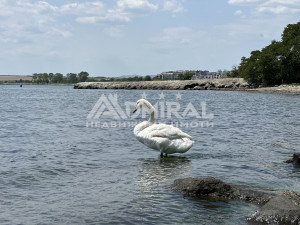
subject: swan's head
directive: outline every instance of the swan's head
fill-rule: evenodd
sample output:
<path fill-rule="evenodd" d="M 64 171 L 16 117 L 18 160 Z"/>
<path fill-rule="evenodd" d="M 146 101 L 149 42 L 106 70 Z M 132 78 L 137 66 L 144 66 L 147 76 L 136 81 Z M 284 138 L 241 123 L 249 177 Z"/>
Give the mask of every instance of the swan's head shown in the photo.
<path fill-rule="evenodd" d="M 134 113 L 140 108 L 144 105 L 148 107 L 150 109 L 152 107 L 151 102 L 150 104 L 147 100 L 143 99 L 139 99 L 136 104 L 134 111 L 133 109 L 133 113 Z"/>

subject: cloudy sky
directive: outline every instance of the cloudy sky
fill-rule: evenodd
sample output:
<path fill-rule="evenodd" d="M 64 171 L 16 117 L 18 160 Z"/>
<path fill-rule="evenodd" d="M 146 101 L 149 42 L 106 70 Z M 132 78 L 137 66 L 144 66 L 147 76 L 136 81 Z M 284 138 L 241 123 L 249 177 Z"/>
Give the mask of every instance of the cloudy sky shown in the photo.
<path fill-rule="evenodd" d="M 146 75 L 159 73 L 163 71 L 183 69 L 197 69 L 215 71 L 219 69 L 230 69 L 239 63 L 242 56 L 249 56 L 251 51 L 263 48 L 273 40 L 280 40 L 281 33 L 287 24 L 300 22 L 300 0 L 94 0 L 87 1 L 77 0 L 46 0 L 42 1 L 30 0 L 0 0 L 0 74 L 29 74 L 45 72 L 64 73 L 86 71 L 92 76 L 118 76 L 131 74 Z"/>

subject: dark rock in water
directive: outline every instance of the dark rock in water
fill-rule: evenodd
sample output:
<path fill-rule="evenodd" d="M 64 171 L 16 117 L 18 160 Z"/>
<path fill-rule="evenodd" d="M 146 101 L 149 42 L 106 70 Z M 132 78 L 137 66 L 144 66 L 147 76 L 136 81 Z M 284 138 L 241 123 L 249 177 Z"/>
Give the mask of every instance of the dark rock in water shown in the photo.
<path fill-rule="evenodd" d="M 286 161 L 286 163 L 290 163 L 299 164 L 300 166 L 300 153 L 294 153 L 293 155 L 293 159 L 290 159 Z"/>
<path fill-rule="evenodd" d="M 261 222 L 266 222 L 269 224 L 277 223 L 278 224 L 300 224 L 300 195 L 297 195 L 295 192 L 291 191 L 285 191 L 284 193 L 280 195 L 273 198 L 260 208 L 258 212 L 254 213 L 249 219 L 250 220 Z"/>
<path fill-rule="evenodd" d="M 206 177 L 202 178 L 188 178 L 178 179 L 174 181 L 173 188 L 178 191 L 185 195 L 190 196 L 206 196 L 223 198 L 230 199 L 233 192 L 231 185 L 229 185 L 218 179 L 211 177 Z"/>
<path fill-rule="evenodd" d="M 282 194 L 279 195 L 278 192 L 264 190 L 260 190 L 256 188 L 236 185 L 227 184 L 220 180 L 212 177 L 204 177 L 200 178 L 184 178 L 175 180 L 173 184 L 173 189 L 182 193 L 182 195 L 203 198 L 214 198 L 214 200 L 240 200 L 258 204 L 262 206 L 257 212 L 250 216 L 249 221 L 256 222 L 261 222 L 269 224 L 300 224 L 300 195 L 298 195 L 292 191 L 286 191 Z"/>
<path fill-rule="evenodd" d="M 188 196 L 205 197 L 211 197 L 223 199 L 241 200 L 255 203 L 260 204 L 267 202 L 271 197 L 275 196 L 275 193 L 271 191 L 259 190 L 255 188 L 252 188 L 244 186 L 235 185 L 227 184 L 220 180 L 213 177 L 204 177 L 200 178 L 186 178 L 174 180 L 173 189 L 180 192 L 184 195 Z"/>
<path fill-rule="evenodd" d="M 250 187 L 238 185 L 236 185 L 232 188 L 234 188 L 234 199 L 239 200 L 245 201 L 257 204 L 262 205 L 269 201 L 272 197 L 276 196 L 276 192 L 267 190 L 262 190 L 254 187 Z"/>

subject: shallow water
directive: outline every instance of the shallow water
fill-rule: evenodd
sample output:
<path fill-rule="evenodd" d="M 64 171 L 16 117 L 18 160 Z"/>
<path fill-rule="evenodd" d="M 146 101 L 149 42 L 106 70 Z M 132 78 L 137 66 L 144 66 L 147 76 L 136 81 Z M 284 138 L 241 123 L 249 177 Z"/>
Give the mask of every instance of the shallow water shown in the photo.
<path fill-rule="evenodd" d="M 300 192 L 300 169 L 283 161 L 292 157 L 293 152 L 299 152 L 300 112 L 299 95 L 285 94 L 208 91 L 170 91 L 136 90 L 75 90 L 70 86 L 29 86 L 25 85 L 21 88 L 17 86 L 0 86 L 1 114 L 0 131 L 0 224 L 180 224 L 247 224 L 246 218 L 257 209 L 254 205 L 235 201 L 223 202 L 186 198 L 170 189 L 170 185 L 177 178 L 192 176 L 213 176 L 230 183 L 243 184 L 282 191 L 288 189 Z M 142 121 L 142 115 L 132 119 L 126 112 L 125 106 L 135 102 L 145 93 L 148 100 L 161 106 L 158 117 L 159 122 L 167 123 L 182 124 L 181 129 L 193 136 L 195 141 L 194 145 L 187 153 L 167 158 L 159 158 L 159 152 L 147 148 L 137 141 L 132 133 L 134 123 Z M 124 113 L 123 118 L 119 111 L 115 110 L 120 118 L 118 119 L 100 112 L 98 123 L 92 127 L 87 118 L 101 95 L 110 102 L 109 94 L 116 94 L 118 103 Z M 178 118 L 173 114 L 167 119 L 168 110 L 180 105 L 178 112 L 181 116 L 190 103 L 199 114 L 214 115 L 211 119 L 194 117 L 196 111 L 191 111 L 182 118 Z M 176 98 L 179 92 L 181 99 Z"/>

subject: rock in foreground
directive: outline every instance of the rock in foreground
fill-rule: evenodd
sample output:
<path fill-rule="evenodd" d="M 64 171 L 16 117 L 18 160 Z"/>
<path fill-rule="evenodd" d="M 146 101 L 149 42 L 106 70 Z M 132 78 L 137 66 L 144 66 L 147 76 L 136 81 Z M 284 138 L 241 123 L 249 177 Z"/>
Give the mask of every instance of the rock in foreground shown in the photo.
<path fill-rule="evenodd" d="M 201 178 L 188 178 L 178 179 L 174 181 L 172 188 L 177 191 L 181 192 L 183 195 L 201 198 L 212 198 L 222 200 L 239 200 L 256 203 L 263 206 L 259 210 L 250 217 L 249 220 L 257 222 L 262 222 L 282 224 L 300 224 L 300 196 L 291 191 L 286 191 L 282 194 L 279 194 L 273 191 L 259 190 L 255 188 L 243 186 L 227 184 L 220 180 L 212 177 L 203 177 Z"/>
<path fill-rule="evenodd" d="M 174 180 L 173 189 L 180 192 L 185 196 L 202 197 L 209 197 L 216 198 L 222 200 L 222 199 L 241 200 L 252 202 L 260 204 L 269 201 L 271 197 L 275 196 L 274 192 L 270 191 L 256 190 L 258 189 L 248 187 L 228 184 L 220 180 L 213 177 L 202 177 L 198 178 L 186 178 Z"/>
<path fill-rule="evenodd" d="M 295 192 L 291 191 L 285 191 L 284 193 L 271 199 L 266 204 L 261 207 L 259 211 L 253 214 L 250 218 L 250 220 L 252 220 L 260 222 L 267 222 L 268 224 L 272 223 L 283 224 L 300 224 L 300 195 L 297 195 Z"/>
<path fill-rule="evenodd" d="M 174 181 L 173 188 L 178 191 L 187 196 L 192 196 L 196 197 L 203 196 L 208 196 L 213 197 L 230 199 L 232 198 L 233 190 L 232 186 L 227 184 L 220 180 L 212 177 L 204 177 L 202 178 L 188 178 L 178 179 Z"/>

